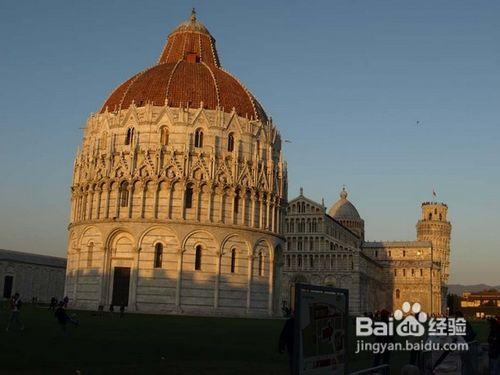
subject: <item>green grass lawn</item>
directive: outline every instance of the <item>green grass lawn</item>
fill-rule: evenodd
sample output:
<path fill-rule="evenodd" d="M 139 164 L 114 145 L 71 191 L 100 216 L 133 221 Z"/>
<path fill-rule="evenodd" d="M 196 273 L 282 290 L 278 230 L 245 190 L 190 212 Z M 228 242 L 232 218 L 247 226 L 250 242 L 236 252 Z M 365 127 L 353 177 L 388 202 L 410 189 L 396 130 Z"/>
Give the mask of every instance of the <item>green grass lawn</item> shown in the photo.
<path fill-rule="evenodd" d="M 47 309 L 24 306 L 22 316 L 26 329 L 22 332 L 5 332 L 3 326 L 0 335 L 0 373 L 7 371 L 24 371 L 28 373 L 61 373 L 74 374 L 78 369 L 83 374 L 136 374 L 140 373 L 187 374 L 286 374 L 287 364 L 285 356 L 277 353 L 277 339 L 281 330 L 282 320 L 232 319 L 132 314 L 127 314 L 122 318 L 117 315 L 93 316 L 91 312 L 77 311 L 80 327 L 71 327 L 68 338 L 63 335 L 53 316 Z M 2 324 L 9 318 L 4 310 L 1 316 Z"/>
<path fill-rule="evenodd" d="M 35 374 L 76 374 L 78 369 L 83 374 L 180 374 L 184 375 L 205 374 L 209 375 L 244 374 L 287 375 L 287 356 L 277 353 L 278 339 L 284 321 L 271 319 L 244 319 L 128 314 L 122 318 L 116 315 L 95 316 L 89 311 L 77 311 L 80 327 L 70 327 L 68 337 L 63 335 L 52 313 L 45 308 L 25 305 L 22 311 L 22 318 L 26 327 L 23 332 L 4 332 L 8 316 L 6 309 L 0 310 L 0 320 L 3 325 L 0 330 L 0 374 L 16 373 Z M 372 359 L 370 353 L 351 357 L 350 371 L 370 366 Z M 393 370 L 398 370 L 408 359 L 407 353 L 392 353 Z M 354 340 L 351 340 L 350 350 L 354 351 Z M 483 329 L 478 335 L 483 336 Z"/>

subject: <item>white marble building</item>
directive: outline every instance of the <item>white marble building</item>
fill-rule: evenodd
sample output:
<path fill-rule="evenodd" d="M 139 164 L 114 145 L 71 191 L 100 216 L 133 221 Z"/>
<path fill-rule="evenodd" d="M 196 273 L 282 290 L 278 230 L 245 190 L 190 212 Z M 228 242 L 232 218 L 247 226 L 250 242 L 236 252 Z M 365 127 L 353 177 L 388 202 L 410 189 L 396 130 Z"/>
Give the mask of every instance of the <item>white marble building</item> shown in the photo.
<path fill-rule="evenodd" d="M 7 299 L 11 297 L 16 292 L 20 294 L 22 300 L 26 302 L 31 302 L 34 298 L 39 302 L 49 302 L 52 296 L 59 299 L 63 298 L 66 267 L 66 259 L 57 257 L 13 251 L 0 249 L 0 290 L 2 290 L 2 298 Z"/>
<path fill-rule="evenodd" d="M 344 188 L 340 193 L 340 198 L 327 211 L 324 203 L 318 203 L 306 197 L 301 189 L 299 196 L 289 202 L 284 227 L 286 240 L 285 261 L 282 278 L 283 301 L 289 305 L 291 285 L 298 281 L 308 283 L 344 288 L 349 290 L 349 308 L 352 315 L 384 309 L 391 311 L 400 308 L 404 301 L 419 302 L 427 313 L 439 313 L 443 311 L 447 290 L 451 229 L 451 225 L 447 218 L 447 207 L 444 203 L 424 202 L 421 207 L 422 213 L 421 219 L 417 223 L 417 239 L 408 241 L 365 241 L 365 223 L 355 206 L 347 198 L 347 192 Z"/>
<path fill-rule="evenodd" d="M 279 312 L 281 295 L 279 278 L 284 240 L 279 234 L 286 201 L 287 175 L 281 152 L 281 135 L 253 95 L 234 77 L 221 68 L 213 37 L 194 15 L 171 33 L 157 63 L 135 75 L 113 90 L 99 112 L 90 116 L 85 127 L 82 145 L 76 156 L 71 191 L 71 221 L 69 226 L 68 261 L 65 291 L 74 307 L 96 309 L 100 305 L 125 305 L 129 311 L 250 316 L 273 315 Z"/>

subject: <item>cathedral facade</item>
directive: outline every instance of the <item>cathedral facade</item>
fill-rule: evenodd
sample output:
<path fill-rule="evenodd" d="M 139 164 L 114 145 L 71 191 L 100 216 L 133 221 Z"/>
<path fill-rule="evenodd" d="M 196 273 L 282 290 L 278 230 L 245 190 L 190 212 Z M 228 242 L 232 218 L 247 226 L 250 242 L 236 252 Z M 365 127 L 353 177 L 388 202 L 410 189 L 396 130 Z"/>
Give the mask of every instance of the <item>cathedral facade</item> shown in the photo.
<path fill-rule="evenodd" d="M 98 113 L 92 114 L 86 123 L 82 144 L 76 156 L 71 191 L 71 214 L 69 227 L 68 258 L 65 292 L 74 307 L 93 309 L 111 306 L 125 306 L 129 311 L 254 316 L 276 315 L 280 308 L 280 278 L 284 240 L 280 233 L 286 201 L 287 173 L 282 157 L 280 134 L 259 103 L 243 84 L 221 67 L 214 39 L 193 12 L 191 18 L 177 27 L 170 35 L 156 64 L 134 75 L 113 90 Z"/>
<path fill-rule="evenodd" d="M 417 224 L 417 238 L 413 241 L 391 241 L 375 242 L 365 241 L 365 224 L 354 205 L 347 199 L 348 195 L 345 189 L 341 191 L 339 200 L 327 211 L 325 206 L 306 197 L 301 189 L 300 195 L 289 202 L 284 224 L 284 230 L 286 239 L 285 258 L 282 280 L 283 301 L 284 305 L 290 305 L 292 287 L 294 283 L 301 282 L 349 289 L 349 306 L 351 314 L 359 314 L 385 309 L 392 311 L 400 308 L 403 302 L 419 302 L 426 313 L 440 313 L 444 311 L 447 289 L 450 247 L 451 225 L 447 218 L 447 207 L 444 203 L 426 202 L 421 205 L 422 215 Z"/>

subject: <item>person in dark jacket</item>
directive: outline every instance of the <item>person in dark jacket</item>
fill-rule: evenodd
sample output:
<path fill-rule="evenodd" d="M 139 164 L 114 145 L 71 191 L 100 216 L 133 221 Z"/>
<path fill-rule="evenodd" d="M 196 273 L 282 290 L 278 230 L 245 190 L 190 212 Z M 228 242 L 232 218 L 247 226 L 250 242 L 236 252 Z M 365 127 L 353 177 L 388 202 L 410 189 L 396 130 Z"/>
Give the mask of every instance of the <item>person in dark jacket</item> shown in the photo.
<path fill-rule="evenodd" d="M 295 324 L 295 318 L 293 312 L 286 321 L 284 326 L 281 332 L 279 340 L 279 352 L 282 353 L 287 352 L 289 363 L 290 374 L 294 373 L 293 372 L 293 366 L 294 344 L 295 334 L 294 330 Z"/>
<path fill-rule="evenodd" d="M 62 331 L 66 334 L 67 330 L 67 323 L 70 323 L 76 326 L 79 324 L 77 320 L 72 319 L 67 313 L 64 307 L 64 301 L 61 301 L 58 307 L 55 312 L 54 316 L 55 316 L 58 322 L 61 327 Z"/>
<path fill-rule="evenodd" d="M 374 354 L 373 362 L 373 366 L 376 367 L 382 365 L 388 365 L 390 361 L 390 351 L 386 349 L 385 351 Z M 388 310 L 383 309 L 380 313 L 380 317 L 379 321 L 383 322 L 387 324 L 389 323 L 390 314 Z M 387 336 L 376 336 L 374 340 L 375 343 L 383 343 L 388 344 L 392 341 L 391 337 Z"/>
<path fill-rule="evenodd" d="M 494 318 L 488 319 L 490 326 L 490 330 L 488 338 L 489 350 L 489 359 L 490 375 L 500 375 L 500 325 L 499 320 Z"/>

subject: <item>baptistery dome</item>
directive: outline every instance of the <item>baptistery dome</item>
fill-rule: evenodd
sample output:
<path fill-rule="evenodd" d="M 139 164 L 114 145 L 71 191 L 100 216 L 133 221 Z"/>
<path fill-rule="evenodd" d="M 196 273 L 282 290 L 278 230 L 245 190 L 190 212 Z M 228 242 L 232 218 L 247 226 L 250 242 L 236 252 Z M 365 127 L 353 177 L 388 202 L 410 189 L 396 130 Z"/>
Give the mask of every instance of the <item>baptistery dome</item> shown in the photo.
<path fill-rule="evenodd" d="M 84 129 L 82 144 L 75 158 L 71 194 L 66 293 L 74 307 L 93 309 L 108 305 L 123 306 L 130 311 L 249 316 L 276 315 L 280 307 L 280 273 L 283 238 L 281 234 L 283 210 L 286 205 L 287 173 L 281 150 L 281 137 L 277 129 L 250 92 L 235 78 L 221 68 L 214 39 L 193 13 L 190 19 L 179 26 L 171 33 L 156 65 L 135 75 L 112 91 L 99 112 L 90 116 Z"/>
<path fill-rule="evenodd" d="M 191 18 L 176 28 L 169 36 L 157 64 L 136 74 L 117 87 L 111 94 L 102 107 L 100 112 L 111 111 L 127 108 L 133 103 L 140 108 L 148 103 L 155 105 L 163 105 L 167 103 L 171 106 L 199 107 L 200 105 L 207 109 L 220 109 L 226 112 L 235 111 L 239 116 L 266 121 L 267 117 L 261 106 L 250 92 L 234 77 L 222 69 L 215 45 L 215 41 L 204 25 L 198 22 L 194 13 Z"/>

